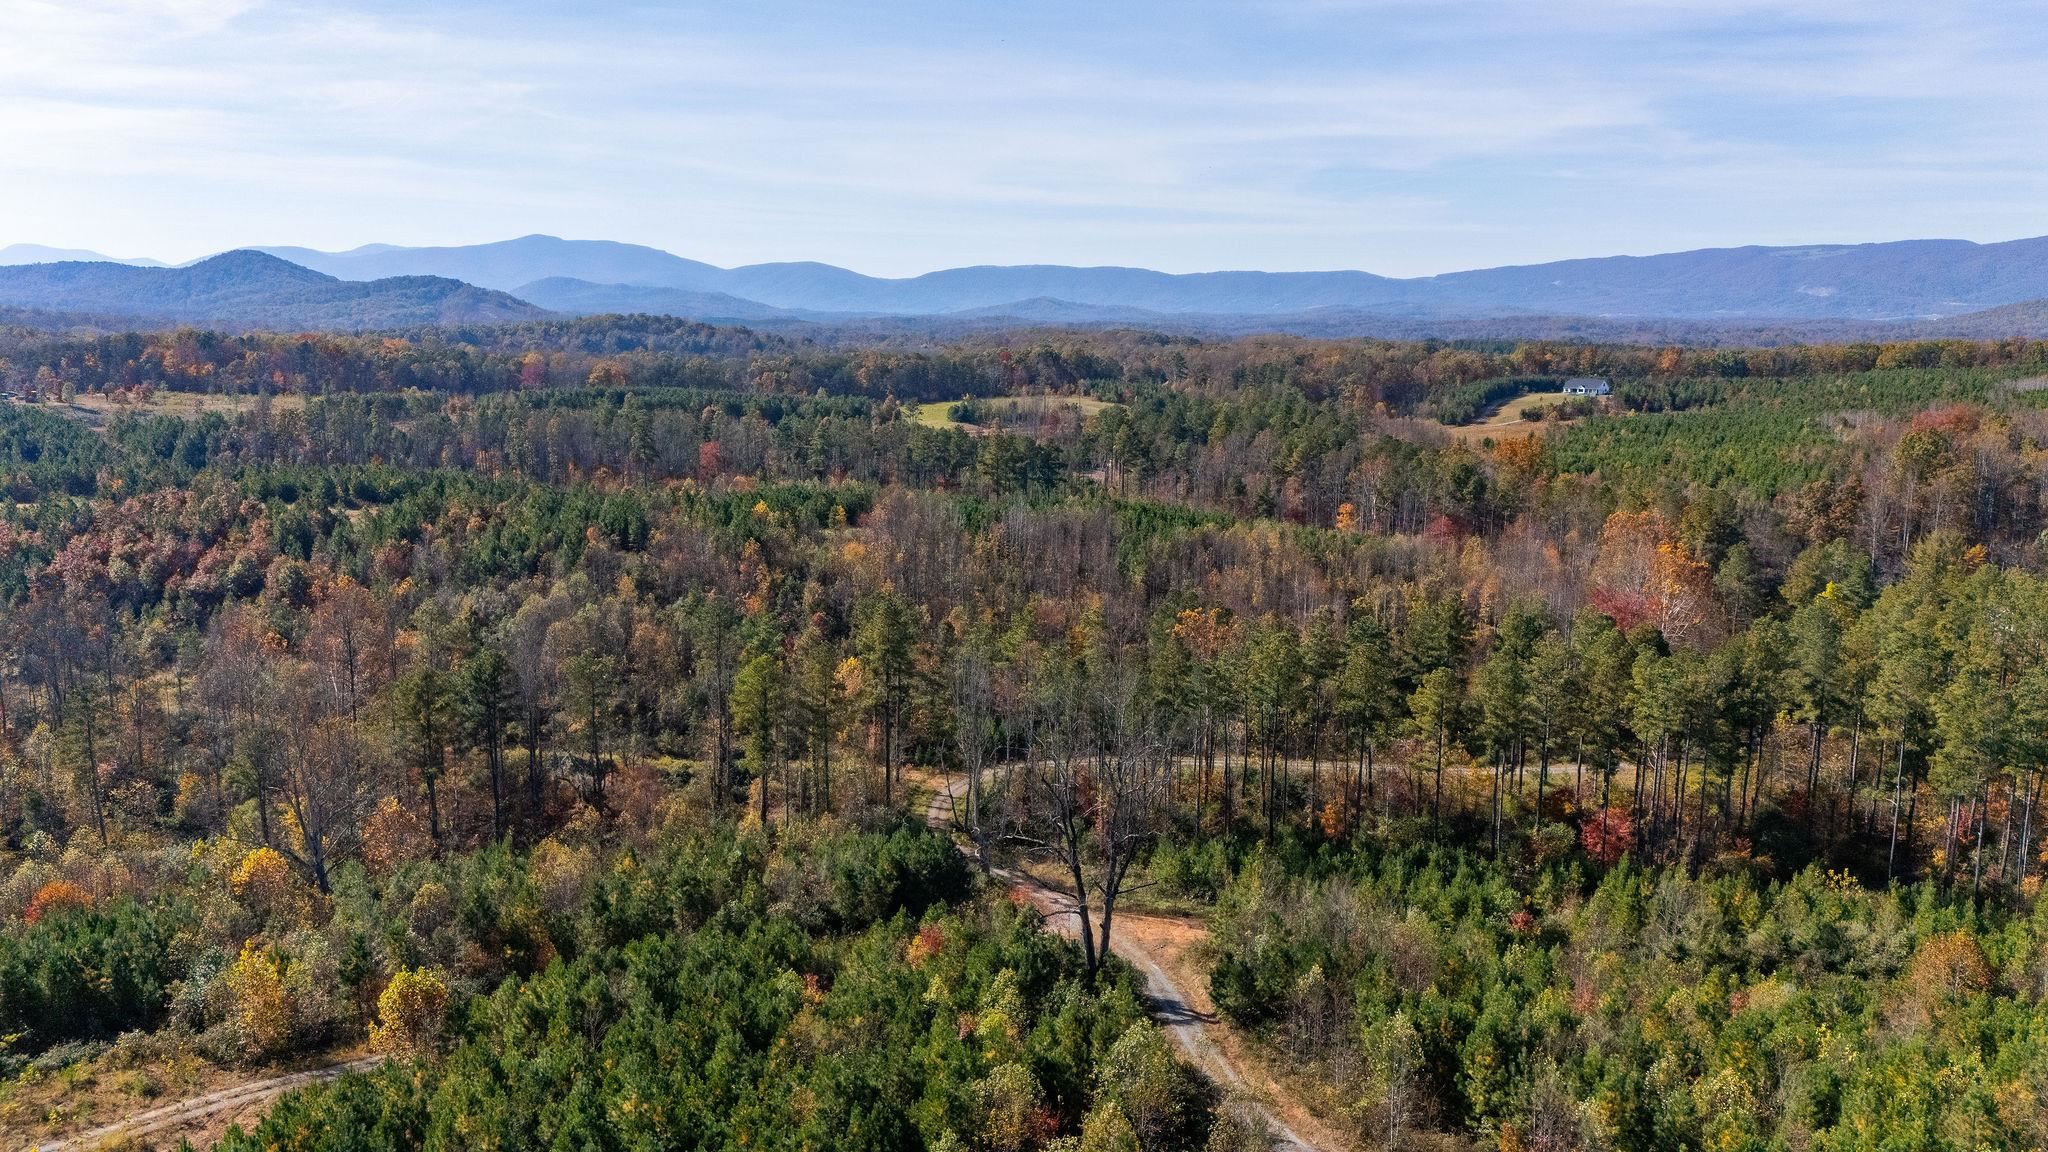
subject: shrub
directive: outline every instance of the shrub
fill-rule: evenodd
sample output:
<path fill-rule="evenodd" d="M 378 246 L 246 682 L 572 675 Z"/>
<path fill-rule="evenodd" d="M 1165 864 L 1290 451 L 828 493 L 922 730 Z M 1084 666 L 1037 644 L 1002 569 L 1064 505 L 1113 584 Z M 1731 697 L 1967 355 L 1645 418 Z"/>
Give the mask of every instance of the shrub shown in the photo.
<path fill-rule="evenodd" d="M 1141 1021 L 1124 1030 L 1097 1070 L 1097 1095 L 1114 1103 L 1135 1133 L 1139 1143 L 1147 1149 L 1188 1148 L 1200 1144 L 1212 1102 L 1204 1084 L 1175 1058 L 1164 1032 L 1149 1022 Z"/>
<path fill-rule="evenodd" d="M 1906 974 L 1907 983 L 1914 994 L 1931 1003 L 1950 998 L 1963 998 L 1986 990 L 1990 983 L 1990 972 L 1981 945 L 1967 932 L 1958 930 L 1929 937 L 1915 952 Z"/>
<path fill-rule="evenodd" d="M 401 969 L 392 978 L 378 998 L 378 1019 L 370 1029 L 370 1042 L 376 1050 L 403 1055 L 418 1055 L 431 1050 L 442 1032 L 449 994 L 441 975 L 429 969 Z"/>
<path fill-rule="evenodd" d="M 237 899 L 259 916 L 267 919 L 280 914 L 291 915 L 299 901 L 299 883 L 291 865 L 282 854 L 267 846 L 261 846 L 247 853 L 229 875 L 230 886 Z"/>
<path fill-rule="evenodd" d="M 417 814 L 399 803 L 396 798 L 387 796 L 364 822 L 362 838 L 362 853 L 365 866 L 373 875 L 384 875 L 407 863 L 424 857 L 431 846 L 429 830 Z"/>
<path fill-rule="evenodd" d="M 1151 871 L 1166 892 L 1179 897 L 1212 903 L 1230 879 L 1227 847 L 1221 839 L 1208 839 L 1192 844 L 1162 843 L 1155 852 L 1151 862 Z"/>
<path fill-rule="evenodd" d="M 1620 860 L 1633 844 L 1634 822 L 1629 813 L 1621 809 L 1608 809 L 1589 816 L 1581 826 L 1580 836 L 1582 844 L 1589 856 L 1604 866 L 1611 866 Z"/>
<path fill-rule="evenodd" d="M 907 820 L 889 831 L 831 838 L 818 844 L 829 879 L 829 890 L 823 894 L 825 907 L 835 925 L 846 926 L 883 921 L 900 910 L 916 917 L 933 904 L 956 901 L 966 894 L 972 878 L 966 862 L 952 846 L 919 822 Z"/>
<path fill-rule="evenodd" d="M 38 923 L 46 914 L 55 909 L 87 909 L 91 903 L 89 895 L 75 885 L 63 880 L 53 880 L 43 885 L 31 899 L 22 916 L 23 923 L 30 925 Z"/>
<path fill-rule="evenodd" d="M 1081 1152 L 1142 1152 L 1135 1129 L 1119 1107 L 1111 1101 L 1103 1101 L 1090 1111 L 1084 1123 L 1079 1148 Z"/>
<path fill-rule="evenodd" d="M 149 911 L 129 900 L 104 908 L 88 908 L 66 898 L 49 900 L 35 922 L 0 937 L 0 1034 L 23 1033 L 19 1048 L 32 1052 L 71 1039 L 109 1039 L 125 1031 L 153 1026 L 167 1007 L 167 987 L 173 978 L 169 947 L 172 933 Z"/>
<path fill-rule="evenodd" d="M 1035 1144 L 1044 1133 L 1040 1131 L 1040 1090 L 1037 1080 L 1021 1064 L 1005 1063 L 997 1067 L 976 1085 L 977 1104 L 981 1115 L 980 1144 L 992 1152 L 1018 1152 Z"/>
<path fill-rule="evenodd" d="M 1205 1152 L 1268 1152 L 1275 1147 L 1274 1135 L 1263 1113 L 1249 1101 L 1233 1099 L 1218 1108 L 1205 1146 Z"/>
<path fill-rule="evenodd" d="M 264 1057 L 283 1051 L 292 1039 L 292 1010 L 280 969 L 280 961 L 269 952 L 246 944 L 241 953 L 223 975 L 228 997 L 228 1020 L 251 1057 Z"/>

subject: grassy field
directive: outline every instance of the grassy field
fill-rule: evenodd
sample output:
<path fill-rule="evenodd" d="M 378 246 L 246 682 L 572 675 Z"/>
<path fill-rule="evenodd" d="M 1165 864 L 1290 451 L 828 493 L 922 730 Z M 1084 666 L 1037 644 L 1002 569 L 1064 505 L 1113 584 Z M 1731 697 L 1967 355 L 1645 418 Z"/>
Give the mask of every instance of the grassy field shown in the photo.
<path fill-rule="evenodd" d="M 1560 427 L 1569 425 L 1573 421 L 1545 422 L 1524 421 L 1524 413 L 1554 407 L 1572 398 L 1558 392 L 1538 392 L 1525 394 L 1508 400 L 1484 419 L 1467 425 L 1451 426 L 1449 430 L 1455 438 L 1474 441 L 1512 433 L 1519 429 L 1533 432 L 1547 426 Z"/>
<path fill-rule="evenodd" d="M 1047 412 L 1070 407 L 1086 418 L 1114 405 L 1096 398 L 1053 395 L 1033 396 L 988 398 L 979 402 L 986 408 L 1004 418 Z M 951 419 L 948 411 L 959 401 L 942 401 L 919 405 L 912 416 L 918 424 L 935 428 L 972 427 Z"/>

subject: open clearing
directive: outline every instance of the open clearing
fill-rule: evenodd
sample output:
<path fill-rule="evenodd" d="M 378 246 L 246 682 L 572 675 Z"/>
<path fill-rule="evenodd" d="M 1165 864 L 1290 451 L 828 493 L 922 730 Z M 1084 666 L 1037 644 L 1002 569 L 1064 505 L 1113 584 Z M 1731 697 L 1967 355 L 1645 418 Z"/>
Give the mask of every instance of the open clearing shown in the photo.
<path fill-rule="evenodd" d="M 189 1139 L 196 1148 L 216 1143 L 230 1123 L 251 1126 L 266 1114 L 275 1098 L 288 1090 L 376 1066 L 383 1058 L 345 1051 L 260 1074 L 219 1066 L 188 1055 L 146 1068 L 120 1069 L 101 1061 L 75 1066 L 57 1075 L 24 1079 L 9 1085 L 0 1114 L 0 1147 L 34 1149 L 38 1152 L 84 1152 L 99 1148 L 172 1149 Z M 180 1094 L 167 1103 L 155 1102 L 174 1092 Z"/>
<path fill-rule="evenodd" d="M 1566 427 L 1576 421 L 1532 421 L 1524 419 L 1524 413 L 1556 407 L 1571 398 L 1560 392 L 1534 392 L 1515 397 L 1507 401 L 1481 420 L 1467 425 L 1449 426 L 1448 431 L 1456 438 L 1463 440 L 1477 440 L 1511 433 L 1518 429 L 1535 433 L 1547 427 Z"/>
<path fill-rule="evenodd" d="M 976 402 L 1001 417 L 1010 418 L 1030 414 L 1043 414 L 1067 408 L 1075 409 L 1084 419 L 1115 405 L 1095 398 L 1059 395 L 979 398 Z M 949 410 L 961 400 L 921 404 L 914 411 L 914 420 L 921 425 L 936 428 L 961 428 L 975 430 L 983 426 L 964 424 L 951 418 Z"/>
<path fill-rule="evenodd" d="M 140 401 L 108 393 L 78 393 L 69 403 L 47 403 L 46 408 L 98 426 L 120 414 L 173 416 L 190 419 L 217 412 L 231 419 L 256 407 L 259 397 L 249 394 L 226 395 L 222 394 L 169 391 L 159 391 Z M 276 411 L 303 408 L 306 397 L 295 393 L 270 396 L 271 407 Z"/>

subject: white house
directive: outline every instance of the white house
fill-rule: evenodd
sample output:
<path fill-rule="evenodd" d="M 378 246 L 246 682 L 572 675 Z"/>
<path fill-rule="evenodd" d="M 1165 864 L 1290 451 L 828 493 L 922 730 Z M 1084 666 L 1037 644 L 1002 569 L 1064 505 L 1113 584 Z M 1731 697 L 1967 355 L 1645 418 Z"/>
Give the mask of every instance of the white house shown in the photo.
<path fill-rule="evenodd" d="M 1584 396 L 1608 396 L 1612 391 L 1609 383 L 1605 378 L 1580 377 L 1566 380 L 1561 390 L 1565 395 Z"/>

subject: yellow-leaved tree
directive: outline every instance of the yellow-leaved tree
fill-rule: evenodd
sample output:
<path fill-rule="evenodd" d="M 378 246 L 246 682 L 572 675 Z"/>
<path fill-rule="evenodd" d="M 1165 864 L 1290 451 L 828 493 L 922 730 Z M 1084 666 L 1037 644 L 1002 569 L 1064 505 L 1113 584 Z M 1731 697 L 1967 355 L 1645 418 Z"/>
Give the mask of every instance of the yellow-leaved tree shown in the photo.
<path fill-rule="evenodd" d="M 237 899 L 260 917 L 267 918 L 280 913 L 288 914 L 294 910 L 297 882 L 291 865 L 282 854 L 266 845 L 250 851 L 235 867 L 229 877 L 231 888 Z"/>
<path fill-rule="evenodd" d="M 250 1055 L 257 1058 L 272 1055 L 287 1049 L 291 1039 L 292 1011 L 277 958 L 267 950 L 246 943 L 238 958 L 230 964 L 225 976 L 230 1002 L 229 1017 Z"/>
<path fill-rule="evenodd" d="M 431 1050 L 440 1037 L 446 1013 L 448 990 L 443 978 L 430 968 L 406 968 L 395 973 L 378 998 L 378 1019 L 370 1029 L 370 1043 L 379 1051 L 408 1056 L 418 1055 Z"/>

